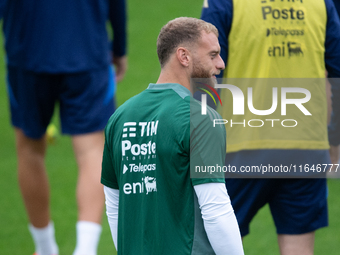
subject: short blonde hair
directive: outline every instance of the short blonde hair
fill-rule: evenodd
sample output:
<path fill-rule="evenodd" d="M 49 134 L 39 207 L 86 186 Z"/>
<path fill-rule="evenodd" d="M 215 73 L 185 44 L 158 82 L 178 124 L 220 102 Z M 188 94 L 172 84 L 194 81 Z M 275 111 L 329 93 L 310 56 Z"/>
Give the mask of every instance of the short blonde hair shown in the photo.
<path fill-rule="evenodd" d="M 218 38 L 218 31 L 216 27 L 210 23 L 204 21 L 200 19 L 187 17 L 181 17 L 170 21 L 164 26 L 162 28 L 158 36 L 157 41 L 157 52 L 159 60 L 161 67 L 163 67 L 169 59 L 171 54 L 176 50 L 176 48 L 182 45 L 192 45 L 198 42 L 201 36 L 201 32 L 204 31 L 207 33 L 214 33 Z"/>

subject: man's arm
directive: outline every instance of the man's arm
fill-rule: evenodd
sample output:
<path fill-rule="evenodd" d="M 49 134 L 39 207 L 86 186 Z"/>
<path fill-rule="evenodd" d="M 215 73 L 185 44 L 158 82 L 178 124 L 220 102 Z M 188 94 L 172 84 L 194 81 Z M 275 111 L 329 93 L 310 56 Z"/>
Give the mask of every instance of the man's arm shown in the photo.
<path fill-rule="evenodd" d="M 114 39 L 112 46 L 112 59 L 115 66 L 116 74 L 116 78 L 117 82 L 121 81 L 123 78 L 127 69 L 126 45 L 127 40 L 126 31 L 126 4 L 125 0 L 111 0 L 110 3 L 109 17 L 113 31 Z"/>
<path fill-rule="evenodd" d="M 329 0 L 325 0 L 327 11 L 327 19 L 326 34 L 325 49 L 326 47 L 325 56 L 325 60 L 326 68 L 328 72 L 328 78 L 334 78 L 329 80 L 332 86 L 332 109 L 331 122 L 328 129 L 329 133 L 330 153 L 331 159 L 334 164 L 338 162 L 339 158 L 340 142 L 340 79 L 340 20 L 333 2 Z"/>
<path fill-rule="evenodd" d="M 201 211 L 205 229 L 209 240 L 216 254 L 231 255 L 242 255 L 244 254 L 241 237 L 237 221 L 224 183 L 208 183 L 204 184 L 195 185 L 194 188 L 197 196 Z"/>
<path fill-rule="evenodd" d="M 218 39 L 221 47 L 220 55 L 227 66 L 228 54 L 228 38 L 230 31 L 232 23 L 233 9 L 233 5 L 232 0 L 208 0 L 203 7 L 201 15 L 201 19 L 214 25 L 218 29 L 219 35 Z M 223 71 L 216 77 L 219 78 L 223 78 Z"/>
<path fill-rule="evenodd" d="M 4 11 L 6 2 L 8 1 L 6 0 L 0 0 L 0 21 L 3 17 Z"/>
<path fill-rule="evenodd" d="M 214 25 L 218 29 L 219 35 L 218 39 L 221 49 L 220 55 L 227 66 L 228 54 L 228 38 L 231 27 L 233 10 L 232 0 L 206 0 L 203 5 L 201 16 L 201 19 Z M 212 99 L 209 96 L 207 99 L 207 103 L 211 108 L 216 109 L 216 107 Z M 202 92 L 198 91 L 194 93 L 194 98 L 200 101 Z M 215 76 L 218 78 L 222 78 L 223 76 L 224 70 L 222 70 L 219 75 Z M 218 93 L 220 93 L 220 89 L 217 89 Z"/>
<path fill-rule="evenodd" d="M 108 219 L 114 244 L 116 248 L 117 251 L 118 249 L 117 237 L 118 235 L 118 218 L 119 198 L 119 190 L 117 189 L 113 189 L 106 186 L 104 186 L 105 200 L 106 208 L 106 212 Z"/>
<path fill-rule="evenodd" d="M 338 163 L 340 159 L 340 147 L 339 145 L 337 146 L 330 145 L 329 154 L 330 152 L 331 163 L 334 164 L 338 164 Z"/>

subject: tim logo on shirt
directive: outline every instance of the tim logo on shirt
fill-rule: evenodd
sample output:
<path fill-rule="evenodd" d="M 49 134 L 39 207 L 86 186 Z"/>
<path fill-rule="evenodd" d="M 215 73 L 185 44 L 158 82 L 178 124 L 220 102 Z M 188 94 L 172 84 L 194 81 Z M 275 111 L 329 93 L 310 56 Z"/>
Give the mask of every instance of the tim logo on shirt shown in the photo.
<path fill-rule="evenodd" d="M 157 119 L 156 121 L 140 122 L 125 122 L 123 126 L 122 139 L 121 145 L 122 151 L 122 156 L 127 156 L 131 155 L 135 157 L 140 156 L 152 155 L 156 154 L 156 143 L 152 141 L 151 137 L 157 135 L 157 130 L 159 121 Z M 138 139 L 143 137 L 149 137 L 151 138 L 147 141 L 141 144 L 138 140 L 136 144 L 136 137 Z"/>

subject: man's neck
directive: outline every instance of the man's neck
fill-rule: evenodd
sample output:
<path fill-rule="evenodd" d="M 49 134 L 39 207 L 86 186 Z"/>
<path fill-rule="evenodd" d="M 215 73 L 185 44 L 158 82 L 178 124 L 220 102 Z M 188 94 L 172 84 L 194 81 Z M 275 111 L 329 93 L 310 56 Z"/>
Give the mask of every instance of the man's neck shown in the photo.
<path fill-rule="evenodd" d="M 158 84 L 163 83 L 177 83 L 183 86 L 192 92 L 191 86 L 190 85 L 190 81 L 186 75 L 182 73 L 173 71 L 169 71 L 166 69 L 164 70 L 162 69 L 159 77 L 156 83 Z"/>

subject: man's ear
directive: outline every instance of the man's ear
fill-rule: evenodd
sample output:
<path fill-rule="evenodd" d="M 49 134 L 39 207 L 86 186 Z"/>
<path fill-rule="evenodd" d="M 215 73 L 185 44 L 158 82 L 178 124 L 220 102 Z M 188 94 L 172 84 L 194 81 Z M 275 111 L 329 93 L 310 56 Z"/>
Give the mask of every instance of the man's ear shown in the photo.
<path fill-rule="evenodd" d="M 179 47 L 176 52 L 176 56 L 178 60 L 181 64 L 182 65 L 186 67 L 188 67 L 191 60 L 191 56 L 189 51 L 187 49 L 183 47 Z"/>

